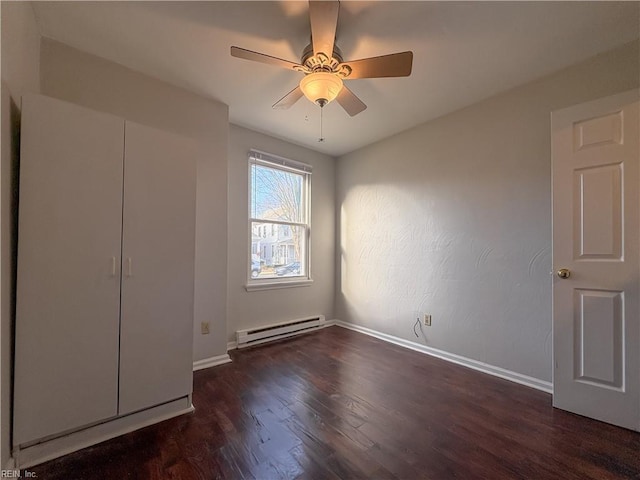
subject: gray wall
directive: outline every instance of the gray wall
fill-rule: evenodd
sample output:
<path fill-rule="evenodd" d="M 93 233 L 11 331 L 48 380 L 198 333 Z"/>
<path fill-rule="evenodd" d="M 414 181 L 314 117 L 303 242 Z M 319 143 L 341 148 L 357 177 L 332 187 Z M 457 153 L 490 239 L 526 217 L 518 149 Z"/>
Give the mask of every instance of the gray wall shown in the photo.
<path fill-rule="evenodd" d="M 339 319 L 550 382 L 551 378 L 551 212 L 550 111 L 638 87 L 638 43 L 634 43 L 515 89 L 341 157 L 337 162 L 338 266 L 335 313 Z M 433 326 L 424 328 L 419 338 L 414 337 L 413 324 L 422 313 L 433 314 Z"/>
<path fill-rule="evenodd" d="M 228 107 L 218 102 L 207 99 L 93 55 L 88 54 L 51 40 L 43 39 L 41 47 L 41 85 L 43 94 L 113 114 L 143 124 L 194 138 L 201 145 L 197 168 L 195 313 L 194 324 L 194 361 L 226 353 L 227 241 L 226 227 L 227 219 L 227 167 Z M 200 335 L 200 322 L 209 322 L 211 334 Z"/>
<path fill-rule="evenodd" d="M 262 326 L 272 323 L 305 317 L 316 314 L 323 314 L 329 319 L 333 319 L 334 287 L 335 194 L 334 187 L 335 162 L 332 157 L 231 124 L 229 144 L 229 179 L 228 254 L 229 261 L 228 282 L 228 341 L 235 341 L 235 332 L 239 329 Z M 248 153 L 252 148 L 313 165 L 312 183 L 311 246 L 311 270 L 314 283 L 310 286 L 247 292 L 245 286 L 247 279 L 249 243 L 248 228 Z"/>
<path fill-rule="evenodd" d="M 1 296 L 0 325 L 0 366 L 0 469 L 5 468 L 10 457 L 11 403 L 12 341 L 15 307 L 15 272 L 17 221 L 17 188 L 19 137 L 19 118 L 20 98 L 23 93 L 39 92 L 39 36 L 32 6 L 30 2 L 1 2 L 0 9 L 2 38 L 1 39 L 2 76 L 1 85 L 1 165 L 0 186 L 1 208 L 0 223 L 1 235 L 0 244 L 1 254 L 0 283 Z"/>

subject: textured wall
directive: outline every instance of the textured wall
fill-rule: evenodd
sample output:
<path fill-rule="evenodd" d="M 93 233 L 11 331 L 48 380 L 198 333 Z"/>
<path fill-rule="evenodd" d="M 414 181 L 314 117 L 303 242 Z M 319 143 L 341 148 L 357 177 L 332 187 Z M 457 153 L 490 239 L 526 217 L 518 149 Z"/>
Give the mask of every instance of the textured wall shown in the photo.
<path fill-rule="evenodd" d="M 336 316 L 340 319 L 546 381 L 551 381 L 551 204 L 550 111 L 638 86 L 638 44 L 634 43 L 397 135 L 340 158 L 337 172 L 338 252 L 337 265 Z M 419 339 L 413 335 L 415 318 L 425 312 L 433 315 L 433 326 L 422 328 Z"/>
<path fill-rule="evenodd" d="M 227 166 L 228 110 L 227 106 L 131 70 L 99 57 L 82 52 L 46 38 L 42 43 L 41 81 L 44 94 L 106 112 L 150 126 L 194 138 L 201 147 L 197 167 L 196 229 L 196 257 L 194 323 L 194 361 L 226 353 L 226 282 L 227 268 L 226 247 L 227 237 L 225 227 L 227 220 Z M 211 335 L 200 335 L 200 322 L 210 322 Z"/>
<path fill-rule="evenodd" d="M 2 138 L 0 187 L 1 205 L 1 286 L 0 379 L 0 469 L 5 467 L 10 456 L 11 404 L 11 373 L 13 357 L 12 342 L 15 306 L 15 272 L 17 224 L 17 200 L 16 196 L 18 167 L 19 135 L 19 112 L 21 95 L 30 92 L 38 92 L 40 87 L 39 74 L 40 38 L 33 10 L 30 2 L 1 2 L 0 9 L 2 38 L 1 39 L 2 76 L 1 95 L 1 138 Z"/>
<path fill-rule="evenodd" d="M 329 319 L 333 319 L 334 289 L 335 190 L 334 186 L 335 162 L 333 158 L 284 141 L 231 124 L 229 144 L 229 195 L 228 252 L 229 263 L 228 284 L 228 341 L 235 340 L 235 333 L 238 329 L 256 327 L 322 313 Z M 247 281 L 249 243 L 247 218 L 248 212 L 248 154 L 250 149 L 255 149 L 313 165 L 312 183 L 311 252 L 311 269 L 314 282 L 311 286 L 247 292 L 244 287 Z"/>

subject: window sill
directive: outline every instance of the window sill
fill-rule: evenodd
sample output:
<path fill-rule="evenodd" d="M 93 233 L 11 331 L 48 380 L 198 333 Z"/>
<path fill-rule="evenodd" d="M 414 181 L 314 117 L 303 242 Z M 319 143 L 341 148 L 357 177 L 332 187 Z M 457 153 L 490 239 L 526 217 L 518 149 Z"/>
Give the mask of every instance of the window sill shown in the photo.
<path fill-rule="evenodd" d="M 257 291 L 262 290 L 281 289 L 286 288 L 303 287 L 307 287 L 312 285 L 313 281 L 312 279 L 296 279 L 298 280 L 282 281 L 258 281 L 245 285 L 245 288 L 247 292 Z"/>

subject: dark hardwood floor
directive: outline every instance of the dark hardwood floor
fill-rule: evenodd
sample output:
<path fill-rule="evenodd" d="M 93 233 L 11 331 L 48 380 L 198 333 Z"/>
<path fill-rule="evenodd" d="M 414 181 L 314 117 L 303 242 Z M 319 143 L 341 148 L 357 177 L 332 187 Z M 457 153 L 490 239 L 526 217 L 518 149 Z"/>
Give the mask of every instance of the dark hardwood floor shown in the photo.
<path fill-rule="evenodd" d="M 355 478 L 378 479 L 597 479 L 640 478 L 640 434 L 553 409 L 550 395 L 415 352 L 339 327 L 333 327 L 276 343 L 231 352 L 233 363 L 195 373 L 193 401 L 196 411 L 86 449 L 33 468 L 39 480 L 114 479 L 348 479 Z"/>

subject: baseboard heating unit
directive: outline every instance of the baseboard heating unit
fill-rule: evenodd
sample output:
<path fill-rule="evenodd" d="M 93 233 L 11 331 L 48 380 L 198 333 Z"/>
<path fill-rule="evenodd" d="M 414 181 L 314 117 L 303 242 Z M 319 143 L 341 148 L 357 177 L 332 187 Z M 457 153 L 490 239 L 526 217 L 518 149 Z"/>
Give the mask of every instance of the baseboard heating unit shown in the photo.
<path fill-rule="evenodd" d="M 322 328 L 325 323 L 325 317 L 322 315 L 299 319 L 261 327 L 252 329 L 240 330 L 236 331 L 237 344 L 237 348 L 242 348 L 284 338 Z"/>

